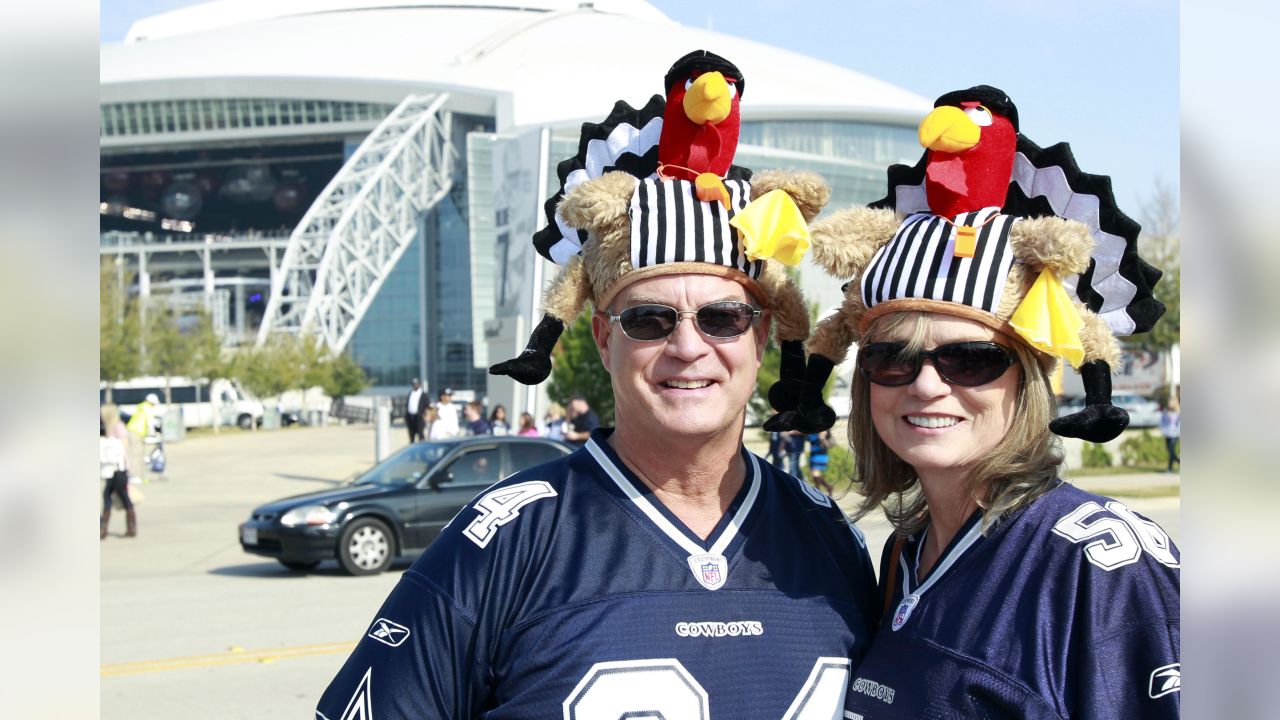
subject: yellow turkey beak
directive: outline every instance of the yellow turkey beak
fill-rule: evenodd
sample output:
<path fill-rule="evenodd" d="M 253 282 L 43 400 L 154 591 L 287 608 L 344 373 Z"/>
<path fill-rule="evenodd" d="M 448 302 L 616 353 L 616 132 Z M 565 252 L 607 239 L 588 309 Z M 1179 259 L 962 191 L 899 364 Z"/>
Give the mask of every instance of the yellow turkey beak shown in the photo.
<path fill-rule="evenodd" d="M 952 106 L 943 106 L 934 109 L 921 123 L 918 130 L 920 143 L 927 149 L 949 153 L 958 153 L 971 148 L 977 144 L 980 138 L 981 129 L 960 108 Z"/>
<path fill-rule="evenodd" d="M 727 81 L 720 72 L 708 72 L 696 77 L 683 98 L 683 108 L 690 120 L 699 125 L 709 123 L 713 125 L 720 123 L 729 116 L 732 108 L 732 99 Z"/>

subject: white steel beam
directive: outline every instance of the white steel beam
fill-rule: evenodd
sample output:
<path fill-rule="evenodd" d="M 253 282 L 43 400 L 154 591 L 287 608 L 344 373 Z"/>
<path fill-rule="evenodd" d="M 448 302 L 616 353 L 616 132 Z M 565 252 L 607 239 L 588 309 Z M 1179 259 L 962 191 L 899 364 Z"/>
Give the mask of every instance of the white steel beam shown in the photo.
<path fill-rule="evenodd" d="M 450 141 L 451 115 L 443 110 L 447 93 L 408 97 L 369 135 L 321 193 L 291 235 L 276 275 L 257 341 L 260 346 L 273 333 L 318 336 L 331 353 L 343 351 L 388 274 L 418 232 L 419 219 L 449 191 L 456 152 Z"/>

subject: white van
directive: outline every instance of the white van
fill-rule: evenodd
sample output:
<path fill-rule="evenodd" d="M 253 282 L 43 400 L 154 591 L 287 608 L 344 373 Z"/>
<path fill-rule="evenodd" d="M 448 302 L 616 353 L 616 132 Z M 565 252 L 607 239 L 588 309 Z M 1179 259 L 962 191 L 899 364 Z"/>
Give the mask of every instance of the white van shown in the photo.
<path fill-rule="evenodd" d="M 168 382 L 172 404 L 165 404 L 165 377 L 142 377 L 111 384 L 111 400 L 126 415 L 151 392 L 161 400 L 161 409 L 164 415 L 176 408 L 181 411 L 184 428 L 211 427 L 216 416 L 219 426 L 235 425 L 247 429 L 261 422 L 264 411 L 263 404 L 234 380 L 221 378 L 211 380 L 171 377 Z M 107 383 L 100 383 L 100 404 L 107 404 Z"/>

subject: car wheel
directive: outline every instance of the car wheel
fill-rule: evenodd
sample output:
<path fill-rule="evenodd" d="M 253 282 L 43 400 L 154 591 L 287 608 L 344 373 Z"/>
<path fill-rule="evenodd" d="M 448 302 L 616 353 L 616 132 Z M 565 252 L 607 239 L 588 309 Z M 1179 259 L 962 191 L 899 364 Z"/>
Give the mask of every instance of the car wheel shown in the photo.
<path fill-rule="evenodd" d="M 253 418 L 248 414 L 243 414 L 238 417 L 237 422 L 238 427 L 245 430 L 250 430 L 253 426 Z"/>
<path fill-rule="evenodd" d="M 280 559 L 279 562 L 285 567 L 291 570 L 298 571 L 309 571 L 314 569 L 318 566 L 320 561 L 301 561 Z"/>
<path fill-rule="evenodd" d="M 391 532 L 386 524 L 374 518 L 363 518 L 352 521 L 340 536 L 338 555 L 340 563 L 345 571 L 353 575 L 371 575 L 381 573 L 389 567 L 393 558 L 393 540 Z"/>

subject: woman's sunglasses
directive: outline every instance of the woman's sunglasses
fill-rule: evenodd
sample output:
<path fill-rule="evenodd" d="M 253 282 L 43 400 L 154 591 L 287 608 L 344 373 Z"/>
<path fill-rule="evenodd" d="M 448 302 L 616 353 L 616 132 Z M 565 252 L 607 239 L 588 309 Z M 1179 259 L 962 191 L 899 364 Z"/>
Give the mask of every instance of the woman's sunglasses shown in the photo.
<path fill-rule="evenodd" d="M 917 377 L 925 360 L 930 360 L 941 377 L 952 385 L 971 387 L 987 384 L 1002 376 L 1015 360 L 1013 351 L 997 343 L 986 341 L 973 341 L 941 345 L 931 351 L 907 352 L 905 342 L 878 342 L 861 346 L 857 360 L 859 369 L 869 382 L 884 386 L 903 386 L 912 383 Z"/>
<path fill-rule="evenodd" d="M 655 341 L 665 339 L 673 333 L 682 319 L 688 315 L 693 316 L 698 330 L 710 339 L 732 339 L 745 334 L 760 315 L 761 311 L 743 302 L 729 301 L 706 304 L 694 311 L 681 311 L 669 306 L 657 304 L 643 304 L 627 308 L 617 315 L 607 314 L 610 323 L 618 323 L 628 338 L 639 341 Z"/>

